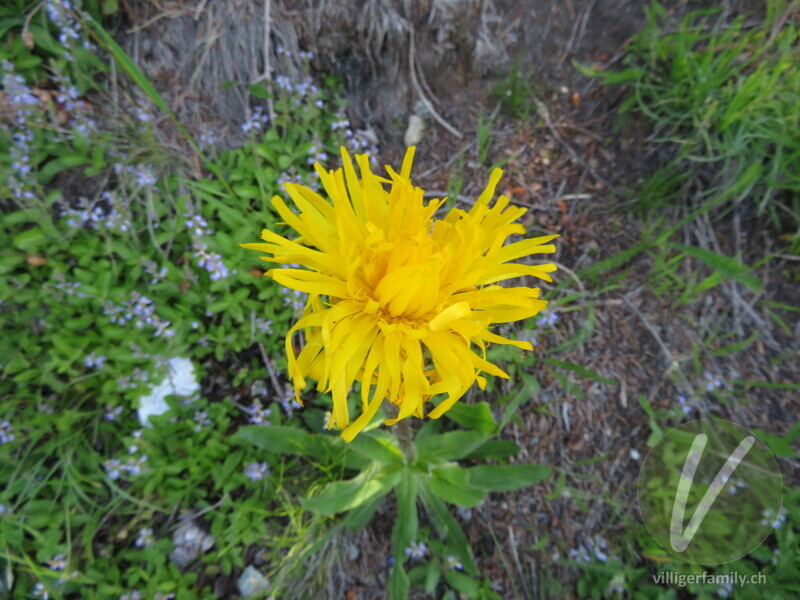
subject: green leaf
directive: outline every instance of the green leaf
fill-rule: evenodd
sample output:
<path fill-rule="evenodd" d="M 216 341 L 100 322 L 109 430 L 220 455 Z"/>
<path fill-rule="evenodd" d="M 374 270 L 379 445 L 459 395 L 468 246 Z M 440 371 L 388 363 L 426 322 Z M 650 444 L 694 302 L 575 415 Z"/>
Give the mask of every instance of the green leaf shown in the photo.
<path fill-rule="evenodd" d="M 478 581 L 460 572 L 452 570 L 447 570 L 444 575 L 447 582 L 453 589 L 469 598 L 477 597 L 477 595 L 480 590 L 480 585 Z"/>
<path fill-rule="evenodd" d="M 393 466 L 380 471 L 376 463 L 372 463 L 356 477 L 350 480 L 330 483 L 320 493 L 313 497 L 299 500 L 302 506 L 324 516 L 329 516 L 358 507 L 378 497 L 382 497 L 399 483 L 402 470 Z"/>
<path fill-rule="evenodd" d="M 387 432 L 379 430 L 375 430 L 366 433 L 362 433 L 356 437 L 353 441 L 348 444 L 348 448 L 370 459 L 387 464 L 403 462 L 403 455 L 401 450 L 397 444 L 396 438 Z"/>
<path fill-rule="evenodd" d="M 602 383 L 612 385 L 619 384 L 616 380 L 604 377 L 597 373 L 578 364 L 567 361 L 562 361 L 550 358 L 546 358 L 545 362 L 573 372 L 583 377 Z"/>
<path fill-rule="evenodd" d="M 597 280 L 602 275 L 608 272 L 616 269 L 622 266 L 649 248 L 649 244 L 643 243 L 620 252 L 610 257 L 597 262 L 581 270 L 578 274 L 581 279 L 588 278 Z"/>
<path fill-rule="evenodd" d="M 310 454 L 317 445 L 312 442 L 312 435 L 294 427 L 249 425 L 240 427 L 236 433 L 231 437 L 231 441 L 235 443 L 246 442 L 265 450 L 281 454 L 304 455 Z"/>
<path fill-rule="evenodd" d="M 344 522 L 345 527 L 353 532 L 358 531 L 367 525 L 372 518 L 382 500 L 383 496 L 377 496 L 370 501 L 362 504 L 349 512 Z"/>
<path fill-rule="evenodd" d="M 489 440 L 473 451 L 468 454 L 465 458 L 474 459 L 488 459 L 503 460 L 515 455 L 520 451 L 520 447 L 516 443 L 506 440 Z"/>
<path fill-rule="evenodd" d="M 800 421 L 790 429 L 786 436 L 779 436 L 756 428 L 754 432 L 769 448 L 774 455 L 784 458 L 793 458 L 797 457 L 797 453 L 791 445 L 800 437 Z"/>
<path fill-rule="evenodd" d="M 33 251 L 46 244 L 48 240 L 42 228 L 34 227 L 23 232 L 16 236 L 13 241 L 14 247 L 27 252 Z"/>
<path fill-rule="evenodd" d="M 526 487 L 549 478 L 552 471 L 548 466 L 528 464 L 520 464 L 516 465 L 484 465 L 468 468 L 468 477 L 471 485 L 491 491 L 512 491 Z"/>
<path fill-rule="evenodd" d="M 266 160 L 273 165 L 277 162 L 277 154 L 275 150 L 264 144 L 254 144 L 254 150 L 257 155 Z"/>
<path fill-rule="evenodd" d="M 762 289 L 762 284 L 759 278 L 752 274 L 752 269 L 734 258 L 711 251 L 703 248 L 687 246 L 679 244 L 670 244 L 670 246 L 681 251 L 690 256 L 694 257 L 727 277 L 735 280 L 754 292 L 758 292 Z"/>
<path fill-rule="evenodd" d="M 241 198 L 247 200 L 258 198 L 262 197 L 261 189 L 257 186 L 241 184 L 235 184 L 233 188 L 237 195 Z"/>
<path fill-rule="evenodd" d="M 439 566 L 434 561 L 430 561 L 425 569 L 424 588 L 426 593 L 432 595 L 435 591 L 440 579 L 440 573 Z"/>
<path fill-rule="evenodd" d="M 39 172 L 38 178 L 41 183 L 45 184 L 51 181 L 55 175 L 64 170 L 80 166 L 89 162 L 88 156 L 75 154 L 67 154 L 49 161 Z"/>
<path fill-rule="evenodd" d="M 249 87 L 250 94 L 258 98 L 267 99 L 272 97 L 272 95 L 266 87 L 261 84 L 254 84 Z"/>
<path fill-rule="evenodd" d="M 489 434 L 495 431 L 496 424 L 489 405 L 485 402 L 480 402 L 470 405 L 459 401 L 444 414 L 450 419 L 462 426 L 485 434 Z"/>
<path fill-rule="evenodd" d="M 526 401 L 530 400 L 540 389 L 538 382 L 534 379 L 530 379 L 526 383 L 513 398 L 506 407 L 500 422 L 496 430 L 498 433 L 510 422 L 519 406 Z"/>
<path fill-rule="evenodd" d="M 711 356 L 723 356 L 739 352 L 743 350 L 759 339 L 761 334 L 759 331 L 755 331 L 745 340 L 711 351 Z"/>
<path fill-rule="evenodd" d="M 481 433 L 470 431 L 454 431 L 440 434 L 431 435 L 415 441 L 415 446 L 418 456 L 423 458 L 427 455 L 434 459 L 447 460 L 456 460 L 465 457 L 485 443 L 487 437 Z"/>
<path fill-rule="evenodd" d="M 431 472 L 429 484 L 432 492 L 447 502 L 466 507 L 473 507 L 480 503 L 486 495 L 486 490 L 473 486 L 469 480 L 467 470 L 454 463 L 450 463 L 434 468 Z"/>
<path fill-rule="evenodd" d="M 396 560 L 395 561 L 389 581 L 389 593 L 391 600 L 405 600 L 408 596 L 410 588 L 410 582 L 404 568 L 401 563 Z"/>
<path fill-rule="evenodd" d="M 418 528 L 418 517 L 416 503 L 417 499 L 418 481 L 417 476 L 408 469 L 404 468 L 396 493 L 397 505 L 397 516 L 393 532 L 393 542 L 396 550 L 407 548 L 416 537 Z"/>
<path fill-rule="evenodd" d="M 470 573 L 477 574 L 477 569 L 471 557 L 471 550 L 466 536 L 442 500 L 432 493 L 428 480 L 421 480 L 419 487 L 419 494 L 431 521 L 442 536 L 446 538 L 453 548 L 456 555 L 465 570 Z"/>

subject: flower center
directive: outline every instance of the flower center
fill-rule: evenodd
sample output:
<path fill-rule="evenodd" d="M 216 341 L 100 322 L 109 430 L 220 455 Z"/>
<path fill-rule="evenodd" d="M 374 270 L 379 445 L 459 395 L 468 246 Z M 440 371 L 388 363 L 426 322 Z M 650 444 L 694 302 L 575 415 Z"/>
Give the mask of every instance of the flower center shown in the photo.
<path fill-rule="evenodd" d="M 381 239 L 368 244 L 356 276 L 363 282 L 368 312 L 379 312 L 388 323 L 401 320 L 417 321 L 435 310 L 441 302 L 440 275 L 442 263 L 442 254 L 438 243 L 425 233 L 389 241 Z"/>

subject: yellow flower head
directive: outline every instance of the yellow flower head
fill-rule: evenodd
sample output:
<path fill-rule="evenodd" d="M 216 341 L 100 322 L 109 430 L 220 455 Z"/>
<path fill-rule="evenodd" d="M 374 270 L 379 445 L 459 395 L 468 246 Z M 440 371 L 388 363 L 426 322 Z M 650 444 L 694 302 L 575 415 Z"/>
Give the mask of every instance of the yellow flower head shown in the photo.
<path fill-rule="evenodd" d="M 513 262 L 534 253 L 554 253 L 553 235 L 504 244 L 511 234 L 524 234 L 524 227 L 516 222 L 526 209 L 511 206 L 505 195 L 490 203 L 502 172 L 495 168 L 485 190 L 468 212 L 454 207 L 442 220 L 433 216 L 445 200 L 424 201 L 422 188 L 414 187 L 409 179 L 415 148 L 410 147 L 399 174 L 387 166 L 388 179 L 372 174 L 367 154 L 355 156 L 362 176 L 358 177 L 348 153 L 342 148 L 343 169 L 326 172 L 318 163 L 315 167 L 330 201 L 304 186 L 289 183 L 284 187 L 300 212 L 295 214 L 278 195 L 272 199 L 273 207 L 300 236 L 292 240 L 263 229 L 262 242 L 242 245 L 266 253 L 264 261 L 304 268 L 276 268 L 265 273 L 281 285 L 310 294 L 303 315 L 286 336 L 288 367 L 298 401 L 309 377 L 317 382 L 317 390 L 333 394 L 332 425 L 343 430 L 342 437 L 349 442 L 370 422 L 386 398 L 399 407 L 397 417 L 386 422 L 390 425 L 409 416 L 423 417 L 425 403 L 440 394 L 447 395 L 427 416 L 438 419 L 476 382 L 482 389 L 486 382 L 481 373 L 507 377 L 503 371 L 485 359 L 486 344 L 492 342 L 532 350 L 530 342 L 509 340 L 491 331 L 493 325 L 529 318 L 547 307 L 538 288 L 499 286 L 500 281 L 527 275 L 550 281 L 555 265 L 530 265 Z M 346 398 L 355 381 L 361 382 L 362 413 L 351 422 Z M 303 330 L 306 344 L 296 357 L 293 346 L 293 335 Z"/>

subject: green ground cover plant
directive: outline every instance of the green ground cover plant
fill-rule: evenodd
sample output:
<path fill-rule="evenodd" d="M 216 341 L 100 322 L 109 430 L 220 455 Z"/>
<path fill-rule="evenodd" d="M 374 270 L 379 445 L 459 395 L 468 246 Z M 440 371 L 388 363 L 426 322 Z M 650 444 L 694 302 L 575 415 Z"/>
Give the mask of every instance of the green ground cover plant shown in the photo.
<path fill-rule="evenodd" d="M 4 214 L 0 228 L 0 339 L 0 596 L 9 597 L 164 598 L 208 598 L 217 574 L 244 567 L 245 550 L 259 538 L 265 551 L 254 564 L 273 564 L 277 581 L 293 568 L 284 557 L 317 541 L 319 519 L 298 506 L 295 498 L 309 488 L 342 476 L 339 457 L 333 453 L 302 461 L 259 451 L 230 437 L 242 423 L 322 428 L 323 410 L 297 412 L 298 405 L 283 392 L 281 370 L 280 335 L 294 318 L 303 299 L 272 286 L 255 286 L 259 270 L 248 270 L 239 242 L 260 226 L 275 225 L 275 214 L 263 203 L 286 181 L 306 181 L 312 163 L 344 144 L 365 147 L 342 116 L 334 81 L 319 87 L 309 79 L 277 78 L 274 86 L 253 86 L 253 111 L 242 127 L 247 139 L 242 147 L 220 153 L 209 131 L 193 143 L 226 172 L 227 180 L 194 178 L 157 144 L 153 124 L 165 105 L 149 86 L 149 104 L 131 102 L 111 116 L 97 107 L 107 102 L 102 75 L 119 49 L 90 15 L 72 11 L 68 3 L 47 2 L 27 14 L 22 3 L 4 8 L 0 54 L 4 112 L 0 140 L 0 200 Z M 191 360 L 204 391 L 170 399 L 170 410 L 143 427 L 133 410 L 146 392 L 165 377 L 172 356 Z M 189 559 L 197 567 L 183 573 L 169 557 L 180 545 L 174 537 L 182 524 L 209 541 Z M 218 388 L 209 382 L 221 367 L 234 375 Z M 274 121 L 266 118 L 266 99 L 273 105 Z"/>

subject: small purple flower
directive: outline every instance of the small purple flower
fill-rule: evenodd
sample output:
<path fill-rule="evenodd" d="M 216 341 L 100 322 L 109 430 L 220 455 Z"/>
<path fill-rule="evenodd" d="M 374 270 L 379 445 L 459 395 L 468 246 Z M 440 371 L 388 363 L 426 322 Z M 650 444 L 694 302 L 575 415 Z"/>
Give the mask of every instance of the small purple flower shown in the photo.
<path fill-rule="evenodd" d="M 32 593 L 36 598 L 40 598 L 42 600 L 49 600 L 49 593 L 42 582 L 37 582 L 34 586 Z"/>
<path fill-rule="evenodd" d="M 536 333 L 530 330 L 526 330 L 521 333 L 520 337 L 520 341 L 525 341 L 529 342 L 532 346 L 536 347 L 538 344 L 538 339 Z"/>
<path fill-rule="evenodd" d="M 407 556 L 416 559 L 421 559 L 425 554 L 427 550 L 426 544 L 424 542 L 420 542 L 412 541 L 409 547 L 405 548 L 405 552 Z"/>
<path fill-rule="evenodd" d="M 252 481 L 258 481 L 268 476 L 270 471 L 267 463 L 250 463 L 245 466 L 244 472 L 246 477 L 247 477 Z"/>
<path fill-rule="evenodd" d="M 279 401 L 282 407 L 287 414 L 287 416 L 291 418 L 295 410 L 302 408 L 302 404 L 297 401 L 293 389 L 286 388 L 282 397 L 281 397 Z"/>
<path fill-rule="evenodd" d="M 687 400 L 685 396 L 679 394 L 676 398 L 680 406 L 683 413 L 687 415 L 691 413 L 692 409 Z"/>
<path fill-rule="evenodd" d="M 446 563 L 447 567 L 451 569 L 462 570 L 463 568 L 462 564 L 458 560 L 455 556 L 450 555 L 446 559 Z"/>
<path fill-rule="evenodd" d="M 137 538 L 134 543 L 135 546 L 141 548 L 147 548 L 153 544 L 155 540 L 153 534 L 153 529 L 146 527 L 140 530 L 138 534 Z"/>
<path fill-rule="evenodd" d="M 142 187 L 151 187 L 156 190 L 155 185 L 157 181 L 157 178 L 150 168 L 144 165 L 138 165 L 134 174 L 138 185 Z"/>
<path fill-rule="evenodd" d="M 548 308 L 541 312 L 536 319 L 536 323 L 538 327 L 553 326 L 557 322 L 558 318 L 558 311 L 554 308 Z"/>
<path fill-rule="evenodd" d="M 243 122 L 241 127 L 242 133 L 247 134 L 253 131 L 258 131 L 262 129 L 262 127 L 266 126 L 269 120 L 267 115 L 263 113 L 263 107 L 256 107 L 250 117 Z"/>
<path fill-rule="evenodd" d="M 263 408 L 260 401 L 256 400 L 251 408 L 247 411 L 250 415 L 249 422 L 256 425 L 265 425 L 269 424 L 268 418 L 271 414 L 271 410 L 267 408 Z"/>
<path fill-rule="evenodd" d="M 148 455 L 141 455 L 138 459 L 132 457 L 128 459 L 127 463 L 121 466 L 121 468 L 127 471 L 131 475 L 139 475 L 142 471 L 144 465 L 148 459 Z"/>
<path fill-rule="evenodd" d="M 15 436 L 13 432 L 13 428 L 11 422 L 7 420 L 3 420 L 5 421 L 0 421 L 0 444 L 8 443 L 15 440 Z"/>
<path fill-rule="evenodd" d="M 150 115 L 145 108 L 137 107 L 136 110 L 136 117 L 139 121 L 144 123 L 146 122 L 150 122 L 152 119 Z"/>
<path fill-rule="evenodd" d="M 86 367 L 91 368 L 101 369 L 104 365 L 107 360 L 106 356 L 96 356 L 93 352 L 84 359 L 84 363 Z"/>
<path fill-rule="evenodd" d="M 706 391 L 711 392 L 717 389 L 722 387 L 723 384 L 721 380 L 717 377 L 708 372 L 704 374 L 705 383 L 704 384 Z"/>
<path fill-rule="evenodd" d="M 609 559 L 605 551 L 607 550 L 607 544 L 604 538 L 596 536 L 586 540 L 577 547 L 569 550 L 569 558 L 574 561 L 587 563 L 592 562 L 593 557 L 601 562 L 605 562 Z"/>
<path fill-rule="evenodd" d="M 295 316 L 299 316 L 303 311 L 307 302 L 308 294 L 305 292 L 288 288 L 281 288 L 281 292 L 283 295 L 284 304 L 291 307 Z"/>
<path fill-rule="evenodd" d="M 272 322 L 273 321 L 259 317 L 256 318 L 254 323 L 256 328 L 262 333 L 267 334 L 272 334 Z"/>
<path fill-rule="evenodd" d="M 207 149 L 213 148 L 216 144 L 217 140 L 215 134 L 211 131 L 207 131 L 200 134 L 198 138 L 199 145 L 204 148 Z"/>
<path fill-rule="evenodd" d="M 121 414 L 123 410 L 122 406 L 113 407 L 109 405 L 106 405 L 106 411 L 104 417 L 105 420 L 110 422 L 115 421 L 117 417 Z"/>
<path fill-rule="evenodd" d="M 591 562 L 591 557 L 588 550 L 582 545 L 580 545 L 576 548 L 570 549 L 569 554 L 569 558 L 577 562 Z"/>
<path fill-rule="evenodd" d="M 787 513 L 785 508 L 781 507 L 777 513 L 772 509 L 766 509 L 762 511 L 762 518 L 759 523 L 764 527 L 772 527 L 779 530 L 785 523 L 787 519 Z"/>
<path fill-rule="evenodd" d="M 122 470 L 121 460 L 114 458 L 104 461 L 103 465 L 110 479 L 115 480 L 119 478 Z"/>
<path fill-rule="evenodd" d="M 46 561 L 50 569 L 58 571 L 63 571 L 67 565 L 64 554 L 58 554 L 48 561 Z"/>
<path fill-rule="evenodd" d="M 201 410 L 202 411 L 196 411 L 194 415 L 194 419 L 196 423 L 194 430 L 196 432 L 200 432 L 203 427 L 210 426 L 212 423 L 208 416 L 206 412 Z"/>

